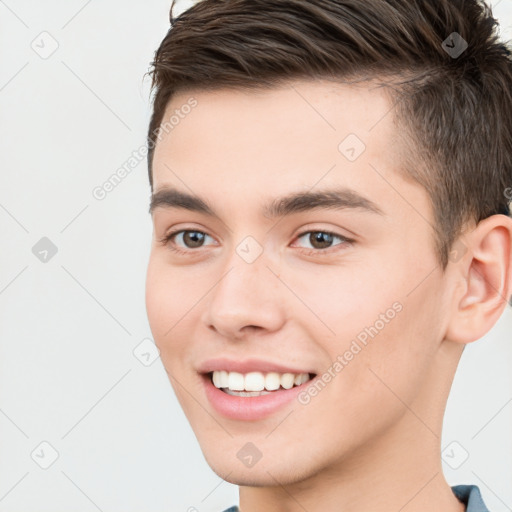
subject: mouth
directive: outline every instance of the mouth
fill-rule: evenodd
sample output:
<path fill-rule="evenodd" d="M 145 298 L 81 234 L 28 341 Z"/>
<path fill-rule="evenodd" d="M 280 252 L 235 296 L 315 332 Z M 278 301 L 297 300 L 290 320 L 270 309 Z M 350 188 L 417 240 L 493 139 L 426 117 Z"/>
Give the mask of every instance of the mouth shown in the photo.
<path fill-rule="evenodd" d="M 208 372 L 212 383 L 216 388 L 229 395 L 243 397 L 250 397 L 261 396 L 277 392 L 281 390 L 286 390 L 303 385 L 312 379 L 316 375 L 309 373 L 287 373 L 269 372 L 265 373 L 261 372 L 250 372 L 245 374 L 237 372 L 231 372 L 224 370 Z"/>
<path fill-rule="evenodd" d="M 308 386 L 317 375 L 313 373 L 294 373 L 260 372 L 254 371 L 246 373 L 233 372 L 225 370 L 216 370 L 202 374 L 206 396 L 215 411 L 225 417 L 236 420 L 253 421 L 259 420 L 269 416 L 291 404 L 300 392 Z"/>

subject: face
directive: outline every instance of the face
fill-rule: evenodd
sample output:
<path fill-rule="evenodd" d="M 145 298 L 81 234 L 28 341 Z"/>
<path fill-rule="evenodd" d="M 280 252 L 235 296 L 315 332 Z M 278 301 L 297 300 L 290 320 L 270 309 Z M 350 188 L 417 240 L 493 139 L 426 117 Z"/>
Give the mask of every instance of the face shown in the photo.
<path fill-rule="evenodd" d="M 426 191 L 399 173 L 401 146 L 393 118 L 391 101 L 381 88 L 300 81 L 262 93 L 223 90 L 173 96 L 163 120 L 169 119 L 177 109 L 187 113 L 158 142 L 154 154 L 153 239 L 147 276 L 146 305 L 152 332 L 172 385 L 210 466 L 223 478 L 241 485 L 275 485 L 273 478 L 286 485 L 326 471 L 349 467 L 406 428 L 404 403 L 428 420 L 431 416 L 434 376 L 431 368 L 442 341 L 446 320 L 443 314 L 449 291 L 435 252 L 432 209 Z"/>

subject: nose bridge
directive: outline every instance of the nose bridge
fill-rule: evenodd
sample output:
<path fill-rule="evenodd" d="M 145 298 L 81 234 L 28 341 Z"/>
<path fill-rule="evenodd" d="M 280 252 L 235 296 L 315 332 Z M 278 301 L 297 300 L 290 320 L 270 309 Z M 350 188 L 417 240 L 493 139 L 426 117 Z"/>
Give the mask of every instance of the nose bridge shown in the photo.
<path fill-rule="evenodd" d="M 247 237 L 234 248 L 223 269 L 222 276 L 212 290 L 210 295 L 205 322 L 226 336 L 233 337 L 239 336 L 242 329 L 247 326 L 259 327 L 270 330 L 278 329 L 283 317 L 280 281 L 275 274 L 280 274 L 261 245 L 253 237 Z"/>

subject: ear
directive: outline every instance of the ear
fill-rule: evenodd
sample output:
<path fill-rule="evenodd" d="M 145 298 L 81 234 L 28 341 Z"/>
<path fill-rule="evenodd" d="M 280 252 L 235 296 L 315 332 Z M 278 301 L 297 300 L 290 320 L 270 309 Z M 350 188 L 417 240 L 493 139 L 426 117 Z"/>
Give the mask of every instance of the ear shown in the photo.
<path fill-rule="evenodd" d="M 504 215 L 498 214 L 483 220 L 470 232 L 466 234 L 453 245 L 466 250 L 463 257 L 447 264 L 453 268 L 447 270 L 455 276 L 456 283 L 451 304 L 451 313 L 446 334 L 446 339 L 465 344 L 480 339 L 493 327 L 507 305 L 512 293 L 512 219 Z"/>

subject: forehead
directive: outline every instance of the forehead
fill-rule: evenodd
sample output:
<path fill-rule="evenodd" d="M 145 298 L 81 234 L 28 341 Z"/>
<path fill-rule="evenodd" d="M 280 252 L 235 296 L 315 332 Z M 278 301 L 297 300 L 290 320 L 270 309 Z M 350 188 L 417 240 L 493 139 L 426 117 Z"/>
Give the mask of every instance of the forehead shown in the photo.
<path fill-rule="evenodd" d="M 188 91 L 175 95 L 167 107 L 162 123 L 172 119 L 170 130 L 163 131 L 155 149 L 153 164 L 154 190 L 167 186 L 191 190 L 200 195 L 218 193 L 217 200 L 238 198 L 240 207 L 248 206 L 248 196 L 261 202 L 262 197 L 283 195 L 293 189 L 317 187 L 344 186 L 378 196 L 385 192 L 392 197 L 385 177 L 390 173 L 396 174 L 401 162 L 401 146 L 394 122 L 393 101 L 388 91 L 374 83 L 347 85 L 324 81 L 296 81 L 273 89 L 248 91 L 225 89 L 210 91 Z"/>
<path fill-rule="evenodd" d="M 245 141 L 257 148 L 259 142 L 273 142 L 279 135 L 281 147 L 285 142 L 296 141 L 306 138 L 310 140 L 323 138 L 338 143 L 350 132 L 367 141 L 371 136 L 373 145 L 384 137 L 392 137 L 396 135 L 393 123 L 393 99 L 388 90 L 374 82 L 366 82 L 350 85 L 317 80 L 292 81 L 271 89 L 242 90 L 238 89 L 221 89 L 210 91 L 198 90 L 179 93 L 173 96 L 165 111 L 163 122 L 171 120 L 170 130 L 162 136 L 160 147 L 168 146 L 172 139 L 175 147 L 178 143 L 183 149 L 190 149 L 184 143 L 199 144 L 205 149 L 208 142 L 214 138 L 217 145 L 221 139 L 229 146 L 229 136 L 241 142 L 244 135 L 248 136 Z M 191 129 L 196 134 L 195 141 L 186 140 Z M 267 144 L 266 149 L 273 149 L 274 144 Z M 173 137 L 165 137 L 172 132 Z M 255 136 L 261 137 L 254 141 Z"/>

